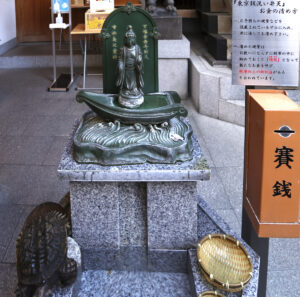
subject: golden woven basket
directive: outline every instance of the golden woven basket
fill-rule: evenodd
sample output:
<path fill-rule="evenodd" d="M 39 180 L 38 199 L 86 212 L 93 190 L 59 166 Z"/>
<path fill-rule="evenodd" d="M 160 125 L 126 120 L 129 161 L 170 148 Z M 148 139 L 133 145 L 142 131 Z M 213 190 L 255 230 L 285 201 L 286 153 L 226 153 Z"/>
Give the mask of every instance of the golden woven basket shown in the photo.
<path fill-rule="evenodd" d="M 207 291 L 202 293 L 197 297 L 225 297 L 223 294 L 219 293 L 216 291 Z"/>
<path fill-rule="evenodd" d="M 217 287 L 223 290 L 231 292 L 237 292 L 242 290 L 249 282 L 253 274 L 253 267 L 252 262 L 248 253 L 242 244 L 231 236 L 223 234 L 212 234 L 204 237 L 199 243 L 197 249 L 197 255 L 199 264 L 204 275 L 208 282 Z"/>

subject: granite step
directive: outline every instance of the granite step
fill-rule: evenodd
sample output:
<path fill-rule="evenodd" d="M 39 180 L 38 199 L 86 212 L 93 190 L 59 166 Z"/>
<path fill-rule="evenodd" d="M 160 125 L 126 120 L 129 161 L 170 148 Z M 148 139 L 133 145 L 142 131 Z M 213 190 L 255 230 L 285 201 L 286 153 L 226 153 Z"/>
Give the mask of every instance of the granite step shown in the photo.
<path fill-rule="evenodd" d="M 216 60 L 220 60 L 227 61 L 232 59 L 232 35 L 230 34 L 209 34 L 207 40 L 208 38 L 208 51 Z"/>
<path fill-rule="evenodd" d="M 0 56 L 0 68 L 10 69 L 19 68 L 48 68 L 53 67 L 52 47 L 51 43 L 40 43 L 20 44 Z M 57 57 L 56 63 L 58 67 L 69 67 L 70 63 L 69 53 L 69 49 L 68 45 L 64 42 L 60 49 L 57 44 Z M 98 49 L 94 47 L 95 43 L 91 43 L 88 51 L 87 60 L 87 67 L 97 66 L 96 65 L 100 67 L 102 64 L 102 56 Z M 73 64 L 77 67 L 83 67 L 83 56 L 80 47 L 79 43 L 74 43 L 73 50 Z"/>
<path fill-rule="evenodd" d="M 200 12 L 230 12 L 230 8 L 226 6 L 224 0 L 196 0 L 196 9 Z"/>
<path fill-rule="evenodd" d="M 245 122 L 245 100 L 219 100 L 219 119 L 225 121 L 242 126 L 244 126 Z M 296 97 L 300 97 L 300 92 L 299 90 L 291 91 L 292 90 L 288 91 L 287 92 L 291 99 L 293 99 L 300 107 L 300 100 Z"/>
<path fill-rule="evenodd" d="M 244 126 L 245 118 L 245 86 L 232 84 L 232 70 L 230 66 L 226 65 L 212 65 L 207 57 L 208 53 L 204 52 L 202 48 L 200 48 L 195 39 L 191 38 L 190 72 L 190 95 L 195 107 L 196 111 L 204 115 L 242 126 Z M 287 89 L 288 96 L 300 105 L 300 89 Z"/>
<path fill-rule="evenodd" d="M 224 34 L 231 34 L 232 32 L 232 15 L 228 13 L 219 13 L 205 12 L 201 14 L 202 23 L 202 27 L 203 31 L 207 33 Z"/>
<path fill-rule="evenodd" d="M 108 297 L 132 296 L 133 297 L 181 297 L 183 296 L 188 297 L 193 297 L 190 286 L 188 275 L 183 273 L 173 273 L 151 272 L 105 271 L 101 270 L 95 271 L 90 271 L 83 272 L 81 280 L 81 285 L 77 297 L 95 296 Z"/>

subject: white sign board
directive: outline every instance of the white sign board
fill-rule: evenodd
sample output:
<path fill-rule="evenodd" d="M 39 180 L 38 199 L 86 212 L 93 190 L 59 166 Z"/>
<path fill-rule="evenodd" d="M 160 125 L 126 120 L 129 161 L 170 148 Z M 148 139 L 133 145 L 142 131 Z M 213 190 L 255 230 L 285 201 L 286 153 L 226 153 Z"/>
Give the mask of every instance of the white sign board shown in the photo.
<path fill-rule="evenodd" d="M 68 13 L 69 11 L 69 0 L 52 0 L 52 9 L 53 13 L 59 13 L 57 12 L 64 13 Z"/>
<path fill-rule="evenodd" d="M 300 0 L 263 0 L 259 1 L 233 0 L 233 43 L 232 66 L 232 76 L 233 84 L 254 86 L 298 86 L 299 82 L 300 20 Z"/>
<path fill-rule="evenodd" d="M 90 11 L 93 13 L 97 11 L 102 11 L 113 10 L 114 8 L 114 0 L 90 0 Z"/>

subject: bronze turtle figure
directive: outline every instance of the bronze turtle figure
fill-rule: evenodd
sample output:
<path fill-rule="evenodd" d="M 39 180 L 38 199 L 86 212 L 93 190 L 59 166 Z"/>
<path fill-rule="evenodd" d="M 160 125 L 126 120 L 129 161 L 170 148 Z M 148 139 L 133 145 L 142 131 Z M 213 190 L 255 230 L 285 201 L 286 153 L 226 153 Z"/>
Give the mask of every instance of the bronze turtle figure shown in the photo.
<path fill-rule="evenodd" d="M 72 259 L 67 258 L 67 237 L 70 231 L 70 226 L 68 222 L 67 214 L 63 207 L 57 203 L 47 202 L 36 207 L 27 218 L 16 242 L 16 250 L 18 285 L 16 291 L 16 297 L 27 297 L 36 296 L 36 291 L 40 291 L 39 296 L 52 296 L 51 291 L 52 287 L 58 283 L 64 286 L 69 285 L 76 279 L 77 273 L 77 263 Z"/>

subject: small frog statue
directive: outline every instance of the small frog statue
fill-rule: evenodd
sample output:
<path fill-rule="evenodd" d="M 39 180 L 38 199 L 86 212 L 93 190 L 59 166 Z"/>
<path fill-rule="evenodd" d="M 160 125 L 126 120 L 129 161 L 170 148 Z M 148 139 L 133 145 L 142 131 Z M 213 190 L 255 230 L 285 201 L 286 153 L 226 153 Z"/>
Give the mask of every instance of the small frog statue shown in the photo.
<path fill-rule="evenodd" d="M 118 101 L 121 106 L 127 108 L 137 108 L 144 102 L 144 98 L 142 89 L 144 85 L 143 74 L 143 67 L 142 52 L 140 48 L 136 43 L 136 36 L 133 30 L 131 25 L 128 25 L 126 33 L 125 32 L 123 47 L 120 48 L 118 58 L 117 70 L 118 74 L 116 84 L 117 87 L 119 87 L 119 96 Z"/>

